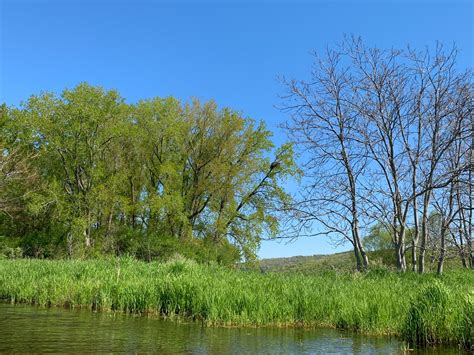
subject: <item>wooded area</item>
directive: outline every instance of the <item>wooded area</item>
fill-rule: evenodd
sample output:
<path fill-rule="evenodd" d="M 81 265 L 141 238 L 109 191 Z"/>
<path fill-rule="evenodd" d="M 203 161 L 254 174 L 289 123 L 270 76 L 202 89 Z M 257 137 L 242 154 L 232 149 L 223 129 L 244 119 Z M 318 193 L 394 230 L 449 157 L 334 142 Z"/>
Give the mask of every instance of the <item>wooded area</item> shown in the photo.
<path fill-rule="evenodd" d="M 30 97 L 19 109 L 2 105 L 0 128 L 0 172 L 0 235 L 6 236 L 7 243 L 15 241 L 25 256 L 42 257 L 78 257 L 108 254 L 117 255 L 127 254 L 148 260 L 179 254 L 202 261 L 213 260 L 227 264 L 255 256 L 261 235 L 274 236 L 278 230 L 278 213 L 289 198 L 280 181 L 295 171 L 291 147 L 287 145 L 274 149 L 270 133 L 264 125 L 229 109 L 218 110 L 214 102 L 202 104 L 196 100 L 189 104 L 182 104 L 174 98 L 157 98 L 128 105 L 117 92 L 81 84 L 71 90 L 66 90 L 59 96 L 48 93 Z"/>

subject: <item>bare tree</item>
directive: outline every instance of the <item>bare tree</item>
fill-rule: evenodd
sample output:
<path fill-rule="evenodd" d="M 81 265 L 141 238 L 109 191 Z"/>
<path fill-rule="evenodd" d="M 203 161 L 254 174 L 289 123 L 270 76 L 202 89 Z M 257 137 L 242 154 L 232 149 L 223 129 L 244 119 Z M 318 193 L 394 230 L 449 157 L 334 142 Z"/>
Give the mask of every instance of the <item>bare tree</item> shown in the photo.
<path fill-rule="evenodd" d="M 421 53 L 410 52 L 410 59 L 416 75 L 420 76 L 422 95 L 420 99 L 421 103 L 423 138 L 423 153 L 420 162 L 421 181 L 418 195 L 422 198 L 421 229 L 421 241 L 419 249 L 418 270 L 421 274 L 424 270 L 426 246 L 429 232 L 427 226 L 433 192 L 438 188 L 442 188 L 450 184 L 466 169 L 466 165 L 453 167 L 454 170 L 442 171 L 441 166 L 450 149 L 461 137 L 465 136 L 466 128 L 465 122 L 471 113 L 471 87 L 470 80 L 471 76 L 470 72 L 459 73 L 456 67 L 457 50 L 453 47 L 450 52 L 445 52 L 442 45 L 438 44 L 432 56 L 428 50 Z"/>
<path fill-rule="evenodd" d="M 466 267 L 474 268 L 474 257 L 472 240 L 473 236 L 473 224 L 474 198 L 473 189 L 474 183 L 473 179 L 474 163 L 473 151 L 474 147 L 474 122 L 471 117 L 467 116 L 466 125 L 471 128 L 467 130 L 467 134 L 464 138 L 459 140 L 456 145 L 455 155 L 451 154 L 451 159 L 447 158 L 449 163 L 456 163 L 462 167 L 466 167 L 453 183 L 454 189 L 454 202 L 457 207 L 458 215 L 453 220 L 453 227 L 450 232 L 453 244 L 457 250 L 463 266 Z"/>
<path fill-rule="evenodd" d="M 442 209 L 445 216 L 441 241 L 445 244 L 451 225 L 456 218 L 461 219 L 462 243 L 468 244 L 472 260 L 472 209 L 466 208 L 466 199 L 462 191 L 472 192 L 472 183 L 462 184 L 460 178 L 462 174 L 472 177 L 472 162 L 466 162 L 466 148 L 456 151 L 459 142 L 465 145 L 467 133 L 472 132 L 472 76 L 469 71 L 461 72 L 456 67 L 456 47 L 446 53 L 439 43 L 434 51 L 388 50 L 367 47 L 360 38 L 353 37 L 345 40 L 337 50 L 329 50 L 323 59 L 317 59 L 310 81 L 285 81 L 289 92 L 285 99 L 284 109 L 291 113 L 291 122 L 286 125 L 287 131 L 303 156 L 306 182 L 298 204 L 292 209 L 298 233 L 339 235 L 353 244 L 358 267 L 369 265 L 361 241 L 361 231 L 379 222 L 391 233 L 398 267 L 402 271 L 407 270 L 406 251 L 412 250 L 412 270 L 422 273 L 425 268 L 425 254 L 429 237 L 428 217 L 437 208 Z M 442 188 L 447 197 L 433 201 L 433 193 Z M 314 221 L 324 228 L 315 232 Z M 442 254 L 440 260 L 442 272 Z"/>
<path fill-rule="evenodd" d="M 465 212 L 467 206 L 472 198 L 470 195 L 468 199 L 462 197 L 461 190 L 470 185 L 469 176 L 472 170 L 469 166 L 469 157 L 471 149 L 469 145 L 470 141 L 470 134 L 471 122 L 467 119 L 471 117 L 464 112 L 466 105 L 462 105 L 456 115 L 454 115 L 452 122 L 456 130 L 460 127 L 459 131 L 451 134 L 456 137 L 440 161 L 440 165 L 438 174 L 449 178 L 449 185 L 443 188 L 433 190 L 434 208 L 441 217 L 439 253 L 437 270 L 440 275 L 443 271 L 444 261 L 450 250 L 453 246 L 457 248 L 459 255 L 464 266 L 466 267 L 466 260 L 464 242 L 471 239 L 467 234 L 470 223 L 466 219 L 467 215 Z M 450 235 L 453 239 L 447 239 Z"/>
<path fill-rule="evenodd" d="M 313 235 L 326 234 L 352 243 L 357 270 L 367 269 L 369 262 L 361 241 L 361 200 L 359 196 L 360 178 L 366 163 L 364 145 L 360 143 L 358 136 L 359 115 L 351 108 L 352 85 L 353 79 L 348 70 L 341 61 L 341 54 L 333 50 L 328 50 L 324 59 L 319 59 L 315 53 L 315 66 L 310 81 L 285 81 L 289 93 L 285 97 L 284 110 L 291 113 L 291 121 L 285 127 L 289 135 L 300 149 L 304 159 L 305 185 L 299 200 L 293 207 L 293 215 L 296 219 L 296 231 Z"/>
<path fill-rule="evenodd" d="M 412 91 L 408 69 L 403 62 L 402 52 L 398 50 L 382 50 L 375 48 L 367 48 L 359 38 L 353 38 L 344 44 L 345 51 L 352 61 L 353 71 L 358 79 L 354 84 L 355 99 L 353 104 L 365 123 L 364 130 L 360 133 L 367 148 L 369 164 L 365 174 L 365 193 L 372 218 L 385 225 L 392 233 L 392 238 L 396 253 L 397 266 L 401 271 L 406 271 L 406 236 L 408 228 L 408 221 L 413 192 L 413 178 L 416 174 L 417 154 L 411 154 L 409 148 L 411 143 L 410 132 L 411 121 L 407 119 L 412 109 Z"/>

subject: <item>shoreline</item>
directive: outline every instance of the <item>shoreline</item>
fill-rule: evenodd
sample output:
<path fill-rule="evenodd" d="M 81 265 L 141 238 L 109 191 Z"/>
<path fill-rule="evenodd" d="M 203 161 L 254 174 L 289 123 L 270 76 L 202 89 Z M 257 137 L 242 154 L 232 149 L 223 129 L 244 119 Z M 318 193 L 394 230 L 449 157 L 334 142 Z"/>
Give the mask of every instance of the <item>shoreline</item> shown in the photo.
<path fill-rule="evenodd" d="M 185 260 L 177 260 L 166 263 L 146 263 L 131 259 L 93 260 L 79 261 L 18 259 L 20 260 L 0 260 L 0 298 L 6 302 L 107 312 L 116 312 L 201 323 L 206 326 L 236 328 L 294 328 L 313 329 L 317 328 L 338 329 L 365 336 L 387 336 L 419 346 L 444 345 L 461 346 L 468 350 L 472 343 L 468 331 L 472 321 L 472 297 L 473 287 L 468 287 L 473 276 L 467 272 L 451 272 L 441 278 L 434 275 L 403 275 L 392 273 L 385 275 L 342 275 L 335 272 L 308 276 L 275 274 L 265 274 L 201 265 Z M 430 333 L 413 333 L 421 322 L 429 322 Z M 433 304 L 426 304 L 425 300 L 431 297 L 438 295 Z"/>

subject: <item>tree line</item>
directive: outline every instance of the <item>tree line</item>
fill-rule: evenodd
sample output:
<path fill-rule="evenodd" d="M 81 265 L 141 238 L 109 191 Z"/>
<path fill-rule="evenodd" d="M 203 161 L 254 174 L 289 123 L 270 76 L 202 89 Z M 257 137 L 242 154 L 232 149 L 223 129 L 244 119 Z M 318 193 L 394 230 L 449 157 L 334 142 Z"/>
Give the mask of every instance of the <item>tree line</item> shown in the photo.
<path fill-rule="evenodd" d="M 173 97 L 151 99 L 129 104 L 114 90 L 106 90 L 83 83 L 58 95 L 48 93 L 32 96 L 19 107 L 0 106 L 0 235 L 27 256 L 44 257 L 77 257 L 107 254 L 129 254 L 148 260 L 178 253 L 203 261 L 213 260 L 228 264 L 255 257 L 262 238 L 323 235 L 352 245 L 358 271 L 370 266 L 368 250 L 377 244 L 393 250 L 398 269 L 424 272 L 427 255 L 436 259 L 438 272 L 442 273 L 445 259 L 456 253 L 464 267 L 474 268 L 473 231 L 473 199 L 474 139 L 472 71 L 460 68 L 457 62 L 457 48 L 446 50 L 441 44 L 421 51 L 411 48 L 385 50 L 367 46 L 358 38 L 352 37 L 322 55 L 315 53 L 314 67 L 308 80 L 283 80 L 286 90 L 280 108 L 290 116 L 284 126 L 290 142 L 276 148 L 265 125 L 228 108 L 219 109 L 214 102 L 201 103 L 197 100 L 183 104 Z M 292 196 L 285 187 L 288 177 L 303 176 L 298 192 Z M 300 165 L 295 164 L 293 146 L 297 149 Z"/>
<path fill-rule="evenodd" d="M 109 91 L 83 83 L 70 90 L 64 90 L 60 96 L 48 93 L 31 97 L 18 108 L 2 105 L 0 115 L 0 234 L 19 245 L 25 255 L 37 257 L 79 257 L 109 254 L 130 254 L 148 260 L 177 253 L 204 261 L 213 260 L 223 263 L 232 263 L 243 258 L 254 258 L 262 235 L 273 236 L 278 234 L 281 206 L 289 202 L 289 196 L 282 187 L 282 181 L 296 172 L 290 144 L 276 148 L 271 140 L 271 133 L 265 125 L 228 108 L 218 109 L 214 102 L 200 103 L 197 99 L 184 105 L 173 97 L 144 100 L 128 105 L 116 90 Z"/>
<path fill-rule="evenodd" d="M 328 235 L 337 240 L 351 242 L 359 271 L 369 267 L 369 260 L 363 237 L 380 230 L 389 235 L 389 247 L 394 251 L 399 271 L 407 271 L 407 255 L 411 256 L 412 271 L 425 272 L 426 253 L 436 251 L 437 271 L 441 273 L 448 253 L 456 252 L 465 267 L 474 268 L 473 231 L 473 199 L 474 139 L 472 71 L 458 68 L 456 47 L 447 51 L 440 43 L 433 49 L 418 50 L 411 48 L 385 50 L 365 45 L 361 39 L 352 37 L 322 55 L 315 53 L 314 67 L 308 80 L 283 80 L 286 88 L 282 109 L 291 116 L 285 128 L 301 154 L 305 176 L 302 190 L 290 209 L 290 223 L 296 235 Z"/>

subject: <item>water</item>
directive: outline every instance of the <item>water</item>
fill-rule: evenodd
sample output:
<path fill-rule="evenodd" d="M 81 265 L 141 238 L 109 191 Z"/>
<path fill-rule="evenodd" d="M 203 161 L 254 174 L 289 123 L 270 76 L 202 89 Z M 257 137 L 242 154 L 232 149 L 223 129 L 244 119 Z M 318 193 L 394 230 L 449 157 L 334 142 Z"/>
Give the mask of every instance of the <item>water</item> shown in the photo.
<path fill-rule="evenodd" d="M 60 308 L 50 308 L 0 303 L 0 353 L 20 352 L 86 353 L 96 352 L 145 353 L 174 354 L 178 353 L 191 354 L 342 354 L 350 353 L 367 354 L 390 354 L 401 353 L 403 344 L 396 340 L 383 337 L 365 337 L 335 330 L 319 329 L 315 330 L 260 328 L 229 328 L 203 327 L 199 324 L 190 322 L 178 322 L 140 316 L 133 316 L 116 313 L 96 313 L 86 310 L 68 310 Z M 445 354 L 447 349 L 439 349 L 428 352 Z M 451 349 L 450 353 L 456 353 L 455 349 Z"/>

